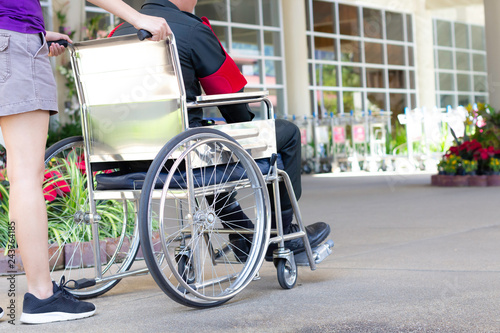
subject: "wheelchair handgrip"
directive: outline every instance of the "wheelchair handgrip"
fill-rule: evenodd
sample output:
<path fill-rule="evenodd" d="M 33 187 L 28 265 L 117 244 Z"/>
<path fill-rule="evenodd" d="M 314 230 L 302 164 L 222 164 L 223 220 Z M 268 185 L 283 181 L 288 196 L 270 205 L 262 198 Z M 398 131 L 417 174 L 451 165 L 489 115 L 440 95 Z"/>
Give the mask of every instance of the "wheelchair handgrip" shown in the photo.
<path fill-rule="evenodd" d="M 143 41 L 143 40 L 148 38 L 152 38 L 153 36 L 150 32 L 143 29 L 140 29 L 137 33 L 139 40 Z"/>
<path fill-rule="evenodd" d="M 48 47 L 49 47 L 50 49 L 51 45 L 55 43 L 60 45 L 66 48 L 68 47 L 69 43 L 67 40 L 61 39 L 56 41 L 51 41 L 47 42 Z"/>

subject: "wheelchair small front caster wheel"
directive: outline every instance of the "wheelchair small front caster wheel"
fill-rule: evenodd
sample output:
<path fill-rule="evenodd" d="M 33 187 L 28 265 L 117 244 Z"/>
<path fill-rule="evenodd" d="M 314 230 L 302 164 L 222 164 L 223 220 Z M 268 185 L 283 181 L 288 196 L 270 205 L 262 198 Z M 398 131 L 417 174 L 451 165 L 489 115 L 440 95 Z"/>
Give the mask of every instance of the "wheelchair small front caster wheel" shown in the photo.
<path fill-rule="evenodd" d="M 277 264 L 277 273 L 278 281 L 280 285 L 283 289 L 290 289 L 294 287 L 296 283 L 297 279 L 297 268 L 295 264 L 286 259 L 280 259 Z"/>
<path fill-rule="evenodd" d="M 188 256 L 184 255 L 181 255 L 179 259 L 177 264 L 178 266 L 178 271 L 184 281 L 189 284 L 193 284 L 195 281 L 194 270 L 191 262 Z"/>

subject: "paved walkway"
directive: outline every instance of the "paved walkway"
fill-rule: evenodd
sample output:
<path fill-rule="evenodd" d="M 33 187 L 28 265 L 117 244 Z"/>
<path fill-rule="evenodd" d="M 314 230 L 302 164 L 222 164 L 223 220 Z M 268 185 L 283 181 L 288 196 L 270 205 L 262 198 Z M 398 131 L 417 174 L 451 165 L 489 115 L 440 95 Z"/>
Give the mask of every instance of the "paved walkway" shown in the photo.
<path fill-rule="evenodd" d="M 172 301 L 160 291 L 149 275 L 126 279 L 110 292 L 94 300 L 98 310 L 96 316 L 84 320 L 35 326 L 20 325 L 10 326 L 4 319 L 0 323 L 0 332 L 385 332 L 500 332 L 500 188 L 431 188 L 429 175 L 407 176 L 356 177 L 305 176 L 303 197 L 300 202 L 302 212 L 308 224 L 321 219 L 332 226 L 332 238 L 335 242 L 334 253 L 313 272 L 306 267 L 300 267 L 298 284 L 293 290 L 283 290 L 279 287 L 273 265 L 266 262 L 261 270 L 261 279 L 250 284 L 242 293 L 226 304 L 216 308 L 201 310 L 190 309 Z M 5 308 L 7 281 L 3 277 L 0 281 L 0 305 Z M 26 289 L 25 277 L 17 277 L 17 293 L 21 296 Z"/>

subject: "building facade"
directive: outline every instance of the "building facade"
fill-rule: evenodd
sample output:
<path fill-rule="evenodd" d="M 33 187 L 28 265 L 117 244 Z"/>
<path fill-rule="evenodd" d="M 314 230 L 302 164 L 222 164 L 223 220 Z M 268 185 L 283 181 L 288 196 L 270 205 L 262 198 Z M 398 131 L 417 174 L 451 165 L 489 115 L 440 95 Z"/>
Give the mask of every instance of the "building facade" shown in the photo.
<path fill-rule="evenodd" d="M 494 0 L 409 0 L 210 0 L 199 0 L 194 14 L 208 17 L 221 42 L 234 59 L 249 82 L 247 90 L 269 90 L 279 116 L 298 116 L 315 114 L 319 115 L 371 110 L 390 110 L 396 115 L 406 108 L 455 106 L 490 101 L 490 91 L 496 86 L 488 73 L 490 62 L 487 51 L 487 34 L 485 30 L 485 6 Z M 86 1 L 76 0 L 62 4 L 53 0 L 43 0 L 43 5 L 48 28 L 59 29 L 62 17 L 67 28 L 75 31 L 74 40 L 82 40 L 88 37 L 103 36 L 120 21 Z M 144 0 L 124 0 L 135 8 L 139 8 Z M 63 87 L 63 78 L 59 77 L 59 81 Z M 62 87 L 60 95 L 66 94 Z"/>

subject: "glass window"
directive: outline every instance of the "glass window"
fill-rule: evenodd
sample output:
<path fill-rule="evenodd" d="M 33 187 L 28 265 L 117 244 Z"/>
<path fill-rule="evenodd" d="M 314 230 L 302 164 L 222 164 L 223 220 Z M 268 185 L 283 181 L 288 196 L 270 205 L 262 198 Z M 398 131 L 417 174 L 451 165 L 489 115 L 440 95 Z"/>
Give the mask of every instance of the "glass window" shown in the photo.
<path fill-rule="evenodd" d="M 457 48 L 461 48 L 468 49 L 469 47 L 468 31 L 468 27 L 466 24 L 460 23 L 456 23 L 454 24 L 455 30 L 455 47 Z"/>
<path fill-rule="evenodd" d="M 410 108 L 417 108 L 418 106 L 416 96 L 415 94 L 410 94 L 411 104 Z"/>
<path fill-rule="evenodd" d="M 259 34 L 257 30 L 246 29 L 240 28 L 232 28 L 232 35 L 233 41 L 232 43 L 233 53 L 239 55 L 247 55 L 254 56 L 260 54 L 259 39 Z"/>
<path fill-rule="evenodd" d="M 387 39 L 400 41 L 404 41 L 403 28 L 403 15 L 398 13 L 390 12 L 386 12 L 386 29 Z"/>
<path fill-rule="evenodd" d="M 384 64 L 383 44 L 367 42 L 365 42 L 365 62 L 368 63 L 380 64 Z"/>
<path fill-rule="evenodd" d="M 386 104 L 385 99 L 386 94 L 384 93 L 377 93 L 369 92 L 368 91 L 367 96 L 366 106 L 368 110 L 377 111 L 386 109 Z"/>
<path fill-rule="evenodd" d="M 265 60 L 265 81 L 266 86 L 270 86 L 278 84 L 283 84 L 282 62 L 277 60 Z"/>
<path fill-rule="evenodd" d="M 108 13 L 92 12 L 86 12 L 86 18 L 87 18 L 84 30 L 83 39 L 86 40 L 92 39 L 105 38 L 112 29 L 113 27 L 111 23 L 112 16 Z"/>
<path fill-rule="evenodd" d="M 246 0 L 244 1 L 230 1 L 231 21 L 236 23 L 253 24 L 260 24 L 259 19 L 259 5 L 258 0 Z"/>
<path fill-rule="evenodd" d="M 323 95 L 318 90 L 335 90 L 335 96 L 344 101 L 338 103 L 339 111 L 347 113 L 351 110 L 360 110 L 364 108 L 383 109 L 389 108 L 390 101 L 387 97 L 391 90 L 397 89 L 397 96 L 415 96 L 415 48 L 412 23 L 413 15 L 356 5 L 346 4 L 346 1 L 339 3 L 334 0 L 304 0 L 309 14 L 308 22 L 312 21 L 307 33 L 308 44 L 311 49 L 309 53 L 310 73 L 309 80 L 315 107 L 322 104 L 318 101 Z M 334 22 L 336 16 L 339 22 Z"/>
<path fill-rule="evenodd" d="M 471 76 L 467 74 L 457 74 L 457 90 L 460 91 L 471 91 Z"/>
<path fill-rule="evenodd" d="M 472 55 L 473 59 L 473 70 L 475 71 L 486 72 L 486 56 L 482 54 L 474 54 Z"/>
<path fill-rule="evenodd" d="M 455 105 L 454 98 L 454 96 L 452 95 L 440 95 L 440 107 L 444 108 L 450 105 Z"/>
<path fill-rule="evenodd" d="M 404 112 L 404 108 L 407 107 L 406 96 L 406 94 L 395 93 L 391 93 L 389 96 L 390 100 L 390 109 L 393 113 L 394 117 L 395 116 L 399 113 L 400 113 Z"/>
<path fill-rule="evenodd" d="M 456 52 L 456 65 L 458 70 L 470 70 L 470 57 L 469 53 L 461 52 Z"/>
<path fill-rule="evenodd" d="M 343 4 L 339 4 L 339 24 L 340 34 L 346 35 L 359 36 L 359 24 L 358 7 Z"/>
<path fill-rule="evenodd" d="M 407 14 L 406 16 L 407 30 L 407 41 L 409 42 L 413 42 L 413 28 L 412 19 L 411 15 Z"/>
<path fill-rule="evenodd" d="M 385 85 L 384 70 L 380 68 L 366 68 L 366 86 L 369 88 L 385 88 Z"/>
<path fill-rule="evenodd" d="M 317 64 L 316 67 L 316 82 L 318 86 L 332 87 L 337 86 L 337 65 Z"/>
<path fill-rule="evenodd" d="M 487 102 L 486 97 L 487 96 L 482 95 L 484 96 L 475 96 L 475 103 L 485 103 Z"/>
<path fill-rule="evenodd" d="M 360 56 L 360 42 L 353 40 L 342 40 L 344 39 L 340 40 L 341 52 L 341 59 L 342 61 L 351 62 L 359 62 L 361 61 Z"/>
<path fill-rule="evenodd" d="M 389 69 L 388 72 L 389 88 L 396 89 L 402 89 L 406 88 L 405 73 L 405 71 L 401 70 Z"/>
<path fill-rule="evenodd" d="M 408 48 L 408 64 L 409 66 L 413 66 L 415 65 L 414 60 L 414 48 L 410 46 Z"/>
<path fill-rule="evenodd" d="M 314 81 L 314 77 L 316 73 L 316 71 L 313 64 L 309 64 L 308 67 L 309 81 L 309 85 L 313 86 L 314 85 L 315 85 Z"/>
<path fill-rule="evenodd" d="M 257 85 L 262 83 L 261 80 L 262 62 L 256 59 L 245 59 L 241 58 L 235 60 L 235 61 L 241 72 L 245 77 L 249 84 Z"/>
<path fill-rule="evenodd" d="M 264 25 L 267 26 L 279 27 L 280 25 L 279 18 L 280 20 L 280 11 L 279 7 L 278 0 L 262 0 L 263 14 Z"/>
<path fill-rule="evenodd" d="M 395 65 L 405 65 L 405 56 L 404 47 L 405 46 L 388 44 L 387 47 L 387 52 L 388 64 Z"/>
<path fill-rule="evenodd" d="M 198 0 L 197 4 L 195 8 L 195 12 L 197 16 L 202 17 L 204 16 L 212 20 L 224 21 L 228 20 L 227 15 L 227 8 L 225 0 Z"/>
<path fill-rule="evenodd" d="M 486 92 L 487 90 L 487 83 L 486 76 L 480 75 L 475 75 L 474 78 L 474 91 L 477 92 Z"/>
<path fill-rule="evenodd" d="M 472 49 L 480 51 L 484 51 L 485 49 L 485 43 L 484 28 L 480 26 L 477 26 L 471 25 L 471 33 Z"/>
<path fill-rule="evenodd" d="M 212 29 L 218 38 L 223 47 L 227 49 L 228 45 L 228 37 L 227 28 L 222 26 L 216 26 L 212 25 Z"/>
<path fill-rule="evenodd" d="M 333 112 L 335 114 L 339 113 L 338 112 L 338 93 L 334 91 L 317 91 L 316 94 L 317 98 L 318 110 L 318 114 L 321 114 Z"/>
<path fill-rule="evenodd" d="M 452 91 L 456 90 L 455 89 L 454 84 L 454 78 L 453 74 L 447 73 L 439 73 L 439 90 Z"/>
<path fill-rule="evenodd" d="M 336 43 L 335 39 L 329 38 L 319 37 L 315 37 L 314 42 L 315 40 L 315 59 L 322 60 L 335 60 L 337 59 L 336 54 L 337 54 L 336 49 Z"/>
<path fill-rule="evenodd" d="M 265 47 L 264 54 L 267 56 L 281 56 L 281 40 L 280 32 L 272 31 L 264 31 L 264 49 Z"/>
<path fill-rule="evenodd" d="M 415 75 L 415 71 L 409 71 L 409 77 L 410 89 L 414 89 L 416 88 Z"/>
<path fill-rule="evenodd" d="M 443 50 L 438 50 L 438 68 L 443 69 L 453 69 L 453 54 L 451 51 Z"/>
<path fill-rule="evenodd" d="M 487 75 L 486 52 L 484 49 L 485 39 L 483 27 L 460 22 L 451 22 L 435 20 L 434 24 L 437 41 L 435 45 L 436 57 L 436 68 L 445 70 L 446 71 L 436 70 L 436 83 L 438 99 L 438 104 L 442 106 L 449 104 L 455 107 L 457 102 L 462 105 L 466 105 L 473 101 L 472 96 L 468 93 L 474 91 L 486 96 L 487 92 Z M 450 35 L 454 38 L 450 44 L 446 37 Z M 451 35 L 449 29 L 453 29 Z"/>
<path fill-rule="evenodd" d="M 280 88 L 278 89 L 272 88 L 274 89 L 268 89 L 269 93 L 269 98 L 273 105 L 276 116 L 281 117 L 283 117 L 286 113 L 283 106 L 285 105 L 285 97 L 284 90 Z M 264 109 L 260 112 L 264 112 L 268 110 L 267 109 Z M 258 103 L 260 104 L 259 106 L 263 108 L 262 103 Z"/>
<path fill-rule="evenodd" d="M 367 8 L 363 8 L 363 18 L 364 32 L 364 36 L 370 38 L 379 38 L 379 39 L 383 37 L 383 31 L 381 11 L 376 9 Z"/>
<path fill-rule="evenodd" d="M 360 92 L 343 92 L 343 109 L 345 113 L 349 113 L 352 109 L 352 111 L 357 111 L 362 109 L 362 93 Z"/>
<path fill-rule="evenodd" d="M 347 66 L 342 66 L 342 83 L 344 87 L 361 87 L 361 68 L 359 67 Z"/>
<path fill-rule="evenodd" d="M 458 105 L 465 106 L 471 104 L 471 97 L 468 95 L 458 95 Z"/>
<path fill-rule="evenodd" d="M 437 45 L 450 47 L 452 46 L 451 29 L 451 23 L 449 22 L 444 21 L 436 20 L 437 40 Z"/>
<path fill-rule="evenodd" d="M 320 32 L 331 33 L 335 33 L 335 7 L 333 3 L 321 1 L 315 1 L 313 3 L 313 15 L 314 31 Z"/>

